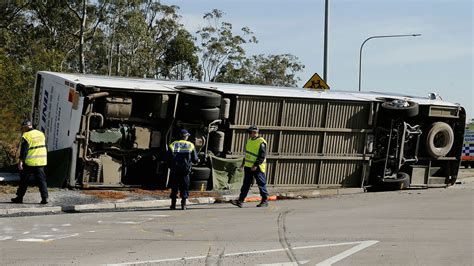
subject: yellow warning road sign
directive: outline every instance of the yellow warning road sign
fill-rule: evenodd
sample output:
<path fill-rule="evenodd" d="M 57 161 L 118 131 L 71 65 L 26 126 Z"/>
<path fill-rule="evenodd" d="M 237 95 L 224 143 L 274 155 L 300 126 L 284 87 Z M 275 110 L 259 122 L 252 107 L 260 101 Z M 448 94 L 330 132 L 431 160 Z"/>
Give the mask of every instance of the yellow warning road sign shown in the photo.
<path fill-rule="evenodd" d="M 325 90 L 329 90 L 330 88 L 322 78 L 316 73 L 305 83 L 304 88 L 318 89 Z"/>

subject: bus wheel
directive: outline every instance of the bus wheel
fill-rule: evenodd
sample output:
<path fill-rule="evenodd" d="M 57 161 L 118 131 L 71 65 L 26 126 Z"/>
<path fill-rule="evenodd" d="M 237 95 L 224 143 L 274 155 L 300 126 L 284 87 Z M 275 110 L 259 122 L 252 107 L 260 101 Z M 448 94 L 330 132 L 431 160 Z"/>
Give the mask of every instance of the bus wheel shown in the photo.
<path fill-rule="evenodd" d="M 221 104 L 221 95 L 217 93 L 209 91 L 196 89 L 185 89 L 181 91 L 179 102 L 186 104 L 184 105 L 199 106 L 204 108 L 207 107 L 219 107 Z"/>
<path fill-rule="evenodd" d="M 426 142 L 427 151 L 429 155 L 436 158 L 446 156 L 451 149 L 453 145 L 454 141 L 454 134 L 452 129 L 447 123 L 441 122 L 433 123 L 427 135 Z"/>
<path fill-rule="evenodd" d="M 205 181 L 209 180 L 211 169 L 207 167 L 192 167 L 192 171 L 190 177 L 191 181 Z"/>
<path fill-rule="evenodd" d="M 398 172 L 396 178 L 391 179 L 387 179 L 389 178 L 383 180 L 382 185 L 383 189 L 388 190 L 400 190 L 408 188 L 410 185 L 410 178 L 409 174 L 402 172 Z"/>
<path fill-rule="evenodd" d="M 212 121 L 218 119 L 220 114 L 220 110 L 218 107 L 206 108 L 205 108 L 204 108 L 182 107 L 184 108 L 179 109 L 177 113 L 177 117 L 184 121 Z"/>
<path fill-rule="evenodd" d="M 382 110 L 384 110 L 387 115 L 395 117 L 413 117 L 419 114 L 419 106 L 417 103 L 409 101 L 398 99 L 392 99 L 394 100 L 384 102 L 381 106 Z"/>

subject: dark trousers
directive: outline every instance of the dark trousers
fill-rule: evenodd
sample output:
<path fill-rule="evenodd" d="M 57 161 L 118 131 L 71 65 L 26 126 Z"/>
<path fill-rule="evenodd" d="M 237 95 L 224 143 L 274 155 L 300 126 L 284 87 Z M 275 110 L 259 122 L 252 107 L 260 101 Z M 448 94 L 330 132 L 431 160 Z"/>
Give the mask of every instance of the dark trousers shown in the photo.
<path fill-rule="evenodd" d="M 20 171 L 20 181 L 18 189 L 16 194 L 18 198 L 23 198 L 27 190 L 29 179 L 31 175 L 34 175 L 35 180 L 39 188 L 40 193 L 42 199 L 48 199 L 48 192 L 47 188 L 46 177 L 43 166 L 28 166 L 24 165 L 24 167 L 22 171 Z"/>
<path fill-rule="evenodd" d="M 189 189 L 190 181 L 189 172 L 173 171 L 172 169 L 171 174 L 170 183 L 171 191 L 170 198 L 172 199 L 176 199 L 177 197 L 178 191 L 179 189 L 181 199 L 187 199 L 189 196 Z"/>
<path fill-rule="evenodd" d="M 268 192 L 266 186 L 266 179 L 265 175 L 258 167 L 256 171 L 251 171 L 251 167 L 244 167 L 244 172 L 245 174 L 242 187 L 241 188 L 239 199 L 242 203 L 244 201 L 252 184 L 254 179 L 256 180 L 257 186 L 258 184 L 260 194 L 262 198 L 262 201 L 265 201 L 268 197 Z"/>

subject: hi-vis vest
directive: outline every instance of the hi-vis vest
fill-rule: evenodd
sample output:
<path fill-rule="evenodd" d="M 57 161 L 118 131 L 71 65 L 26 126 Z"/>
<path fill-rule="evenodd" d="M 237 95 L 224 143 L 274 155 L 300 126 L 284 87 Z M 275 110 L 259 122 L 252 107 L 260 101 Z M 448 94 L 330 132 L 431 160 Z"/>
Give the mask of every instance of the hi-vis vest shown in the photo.
<path fill-rule="evenodd" d="M 245 157 L 245 162 L 244 166 L 247 167 L 252 167 L 256 161 L 259 153 L 260 145 L 263 143 L 267 144 L 267 142 L 261 137 L 259 137 L 255 139 L 249 139 L 246 144 Z M 261 172 L 265 173 L 266 165 L 266 159 L 265 159 L 262 164 L 259 165 L 260 169 Z"/>
<path fill-rule="evenodd" d="M 29 166 L 43 166 L 47 165 L 47 151 L 45 143 L 45 135 L 40 131 L 34 129 L 24 133 L 22 137 L 27 141 L 28 145 L 28 149 L 27 154 L 25 160 L 25 164 Z"/>
<path fill-rule="evenodd" d="M 179 140 L 175 141 L 169 145 L 170 149 L 173 154 L 185 153 L 189 154 L 194 151 L 195 148 L 193 143 L 190 142 L 185 140 Z"/>

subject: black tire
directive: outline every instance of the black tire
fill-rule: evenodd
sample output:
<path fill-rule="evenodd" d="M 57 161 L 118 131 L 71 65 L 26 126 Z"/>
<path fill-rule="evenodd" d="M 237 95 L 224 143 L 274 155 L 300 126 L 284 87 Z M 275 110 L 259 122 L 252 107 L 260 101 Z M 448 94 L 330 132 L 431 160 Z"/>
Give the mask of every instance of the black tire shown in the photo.
<path fill-rule="evenodd" d="M 410 185 L 410 177 L 407 173 L 401 172 L 397 172 L 397 177 L 392 179 L 388 178 L 381 180 L 381 184 L 383 189 L 386 190 L 400 190 L 408 188 Z"/>
<path fill-rule="evenodd" d="M 428 133 L 426 139 L 426 148 L 429 155 L 436 158 L 446 156 L 452 148 L 454 141 L 454 134 L 452 129 L 447 123 L 441 122 L 437 122 L 432 124 L 431 128 Z"/>
<path fill-rule="evenodd" d="M 208 181 L 191 181 L 190 184 L 189 190 L 192 191 L 207 191 Z"/>
<path fill-rule="evenodd" d="M 193 167 L 191 173 L 190 178 L 191 182 L 194 181 L 208 181 L 211 173 L 211 169 L 206 167 Z"/>
<path fill-rule="evenodd" d="M 220 109 L 216 107 L 208 108 L 203 108 L 199 109 L 191 107 L 183 107 L 178 110 L 177 116 L 180 120 L 185 121 L 211 121 L 219 119 L 220 111 Z"/>
<path fill-rule="evenodd" d="M 381 106 L 383 113 L 391 117 L 413 117 L 419 114 L 419 107 L 418 103 L 413 102 L 409 101 L 405 101 L 396 99 L 395 100 L 383 102 Z M 409 106 L 401 106 L 403 102 Z"/>
<path fill-rule="evenodd" d="M 179 101 L 184 107 L 185 105 L 189 106 L 210 107 L 219 107 L 221 104 L 221 95 L 217 93 L 209 91 L 196 89 L 185 89 L 180 92 Z"/>

